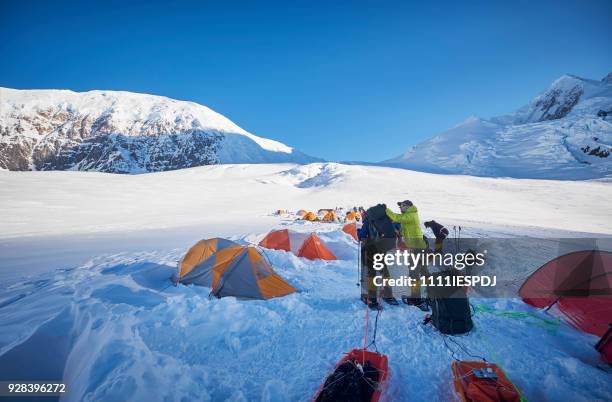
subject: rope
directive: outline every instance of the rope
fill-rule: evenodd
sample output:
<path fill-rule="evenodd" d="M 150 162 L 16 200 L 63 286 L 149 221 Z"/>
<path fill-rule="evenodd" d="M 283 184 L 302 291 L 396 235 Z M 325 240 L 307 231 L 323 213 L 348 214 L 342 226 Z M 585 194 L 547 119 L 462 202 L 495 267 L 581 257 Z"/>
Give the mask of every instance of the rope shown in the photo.
<path fill-rule="evenodd" d="M 373 346 L 377 354 L 378 352 L 378 351 L 376 343 L 377 330 L 379 315 L 380 315 L 382 311 L 383 310 L 379 308 L 376 315 L 374 329 L 373 335 L 373 339 L 369 345 L 365 348 L 370 348 L 368 347 Z"/>
<path fill-rule="evenodd" d="M 445 346 L 451 353 L 452 358 L 457 361 L 461 361 L 456 357 L 456 350 L 452 349 L 448 344 L 446 340 L 448 339 L 456 345 L 457 345 L 462 352 L 467 355 L 471 357 L 479 359 L 487 363 L 488 362 L 484 357 L 470 353 L 467 348 L 452 337 L 438 332 L 438 333 L 442 338 Z"/>
<path fill-rule="evenodd" d="M 502 311 L 494 309 L 495 308 L 484 305 L 473 305 L 474 314 L 478 312 L 489 313 L 502 317 L 512 318 L 519 319 L 528 318 L 532 318 L 538 320 L 539 324 L 535 324 L 546 329 L 558 330 L 560 326 L 560 318 L 557 317 L 555 320 L 549 320 L 545 319 L 534 313 L 528 312 Z"/>
<path fill-rule="evenodd" d="M 523 402 L 527 402 L 527 399 L 521 391 L 518 386 L 511 381 L 510 380 L 506 372 L 500 364 L 497 364 L 497 366 L 509 382 L 514 386 L 515 390 L 519 393 L 520 401 Z M 488 343 L 480 333 L 477 330 L 476 332 L 483 345 L 487 351 L 495 360 L 495 361 L 500 362 L 496 354 L 492 349 Z"/>
<path fill-rule="evenodd" d="M 169 284 L 163 288 L 159 290 L 158 291 L 158 292 L 162 292 L 169 288 L 169 287 L 173 285 L 172 281 L 170 281 L 170 284 Z"/>
<path fill-rule="evenodd" d="M 362 361 L 362 365 L 366 364 L 365 363 L 365 353 L 367 346 L 366 347 L 368 335 L 369 319 L 369 306 L 370 302 L 368 297 L 366 300 L 367 300 L 365 312 L 365 333 L 363 341 Z"/>
<path fill-rule="evenodd" d="M 483 360 L 486 363 L 488 363 L 486 359 L 484 357 L 472 354 L 468 351 L 466 347 L 453 338 L 451 337 L 449 337 L 450 341 L 454 343 L 467 355 L 471 357 Z"/>

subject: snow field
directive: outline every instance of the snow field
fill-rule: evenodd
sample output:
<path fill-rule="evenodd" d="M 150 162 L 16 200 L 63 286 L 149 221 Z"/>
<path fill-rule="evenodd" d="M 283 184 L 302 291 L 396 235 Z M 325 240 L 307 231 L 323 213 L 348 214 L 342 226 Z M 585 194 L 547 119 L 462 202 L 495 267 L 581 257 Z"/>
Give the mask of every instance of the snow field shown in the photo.
<path fill-rule="evenodd" d="M 320 236 L 335 250 L 342 248 L 350 250 L 342 260 L 328 262 L 306 260 L 284 251 L 264 250 L 276 271 L 299 289 L 299 293 L 266 301 L 244 301 L 230 297 L 221 299 L 209 298 L 210 289 L 193 286 L 169 286 L 169 277 L 186 248 L 148 253 L 123 253 L 98 257 L 78 267 L 47 273 L 33 281 L 20 282 L 2 289 L 0 318 L 8 330 L 0 334 L 0 367 L 16 366 L 14 350 L 18 352 L 22 372 L 30 375 L 56 371 L 72 386 L 64 400 L 139 400 L 162 401 L 198 400 L 265 401 L 309 400 L 344 351 L 361 346 L 364 332 L 364 307 L 358 298 L 355 243 L 336 226 L 320 224 L 327 232 Z M 512 319 L 485 312 L 474 315 L 475 330 L 466 336 L 453 337 L 470 352 L 500 364 L 529 400 L 610 400 L 609 376 L 596 368 L 598 354 L 592 347 L 597 339 L 561 323 L 557 329 L 540 325 L 537 319 Z M 421 325 L 424 313 L 412 306 L 386 307 L 379 318 L 377 347 L 390 358 L 391 377 L 387 396 L 388 400 L 453 400 L 450 365 L 453 359 L 441 335 L 432 328 Z M 504 311 L 529 311 L 548 320 L 554 319 L 515 299 L 472 299 L 472 303 Z M 68 335 L 52 345 L 62 351 L 52 363 L 55 367 L 27 367 L 43 349 L 51 345 L 40 342 L 57 332 Z M 266 233 L 235 237 L 240 242 L 260 240 Z M 447 341 L 459 358 L 470 359 L 459 348 Z M 370 321 L 374 324 L 374 313 L 370 311 Z"/>

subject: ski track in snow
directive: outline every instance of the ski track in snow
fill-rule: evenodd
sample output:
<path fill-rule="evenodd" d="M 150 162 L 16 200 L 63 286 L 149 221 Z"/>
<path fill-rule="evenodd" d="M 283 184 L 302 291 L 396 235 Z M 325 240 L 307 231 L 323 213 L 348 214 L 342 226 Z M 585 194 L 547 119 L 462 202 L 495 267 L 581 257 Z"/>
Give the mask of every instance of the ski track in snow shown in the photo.
<path fill-rule="evenodd" d="M 456 218 L 443 223 L 464 225 L 465 237 L 586 236 L 588 231 L 610 235 L 609 224 L 596 220 L 610 214 L 610 207 L 599 201 L 610 197 L 608 183 L 497 180 L 433 175 L 382 168 L 368 168 L 326 164 L 304 166 L 229 166 L 192 169 L 180 172 L 133 177 L 71 173 L 32 174 L 2 173 L 0 179 L 14 191 L 0 193 L 0 214 L 8 218 L 2 246 L 8 257 L 0 257 L 0 269 L 4 278 L 0 283 L 0 379 L 64 379 L 71 387 L 65 401 L 133 400 L 164 401 L 295 401 L 308 401 L 345 351 L 362 346 L 364 330 L 364 306 L 359 300 L 356 265 L 357 245 L 335 224 L 306 223 L 265 215 L 277 208 L 302 205 L 311 209 L 362 200 L 365 205 L 378 195 L 367 194 L 354 178 L 389 189 L 382 197 L 388 202 L 408 196 L 390 185 L 399 181 L 413 184 L 409 197 L 422 206 L 421 219 L 430 218 L 437 207 L 443 217 L 458 211 Z M 612 401 L 608 374 L 596 368 L 600 357 L 593 347 L 597 338 L 574 329 L 562 321 L 558 328 L 542 325 L 538 319 L 503 317 L 487 311 L 474 315 L 475 328 L 469 335 L 454 337 L 472 353 L 500 365 L 529 400 Z M 281 227 L 317 231 L 341 260 L 327 262 L 306 260 L 282 251 L 265 250 L 275 270 L 300 292 L 268 301 L 244 301 L 233 298 L 211 299 L 208 288 L 193 286 L 168 286 L 178 260 L 199 237 L 222 235 L 243 243 L 256 243 L 271 229 Z M 439 332 L 420 324 L 425 314 L 412 306 L 386 307 L 379 319 L 377 347 L 391 359 L 387 400 L 408 401 L 455 400 L 450 367 L 453 359 Z M 472 304 L 504 311 L 529 312 L 551 321 L 556 313 L 544 314 L 516 299 L 471 299 Z M 144 233 L 125 234 L 150 219 L 150 234 L 175 224 L 175 230 L 140 239 Z M 54 248 L 61 248 L 53 265 L 35 272 L 27 272 L 34 260 L 39 265 Z M 183 215 L 195 214 L 194 199 L 201 213 L 189 234 L 182 234 Z M 124 234 L 110 246 L 101 231 L 111 228 Z M 42 221 L 19 225 L 12 214 L 31 215 Z M 194 188 L 194 182 L 200 186 L 193 200 L 176 189 Z M 76 221 L 92 222 L 94 231 L 79 232 Z M 116 195 L 129 212 L 119 212 L 110 201 Z M 533 207 L 522 216 L 512 208 L 521 204 Z M 543 195 L 568 194 L 559 204 Z M 496 209 L 502 193 L 509 213 Z M 566 211 L 576 210 L 580 204 L 588 210 L 566 217 Z M 54 242 L 31 236 L 59 234 Z M 5 275 L 15 266 L 23 270 L 19 276 Z M 81 260 L 69 258 L 71 243 Z M 222 216 L 222 204 L 227 210 L 244 211 Z M 535 226 L 537 215 L 550 227 Z M 473 359 L 455 347 L 458 358 Z M 589 199 L 588 191 L 596 191 L 595 200 Z M 158 217 L 170 212 L 170 221 Z M 467 197 L 471 192 L 478 202 Z"/>

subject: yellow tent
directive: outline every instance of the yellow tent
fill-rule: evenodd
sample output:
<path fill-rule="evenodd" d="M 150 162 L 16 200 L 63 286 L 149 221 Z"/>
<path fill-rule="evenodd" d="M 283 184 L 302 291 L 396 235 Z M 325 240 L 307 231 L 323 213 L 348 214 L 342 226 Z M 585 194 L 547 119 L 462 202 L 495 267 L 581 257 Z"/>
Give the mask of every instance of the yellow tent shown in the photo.
<path fill-rule="evenodd" d="M 233 296 L 248 299 L 266 299 L 284 296 L 295 292 L 296 290 L 274 271 L 272 267 L 256 248 L 251 246 L 244 246 L 226 239 L 218 238 L 200 240 L 190 249 L 179 263 L 177 281 L 184 284 L 192 284 L 210 287 L 212 294 L 218 297 Z"/>
<path fill-rule="evenodd" d="M 346 215 L 346 219 L 350 221 L 355 220 L 360 220 L 361 216 L 358 212 L 353 211 L 349 211 Z"/>
<path fill-rule="evenodd" d="M 317 221 L 318 219 L 317 215 L 312 212 L 308 212 L 301 218 L 304 220 L 313 221 Z"/>

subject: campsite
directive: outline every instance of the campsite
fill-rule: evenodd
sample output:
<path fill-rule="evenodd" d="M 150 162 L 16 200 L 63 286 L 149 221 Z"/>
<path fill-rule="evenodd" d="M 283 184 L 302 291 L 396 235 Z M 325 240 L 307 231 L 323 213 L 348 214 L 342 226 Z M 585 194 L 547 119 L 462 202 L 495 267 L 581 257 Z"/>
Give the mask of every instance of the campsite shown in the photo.
<path fill-rule="evenodd" d="M 458 1 L 235 1 L 0 0 L 0 360 L 0 402 L 612 402 L 612 0 Z"/>
<path fill-rule="evenodd" d="M 435 218 L 449 226 L 462 225 L 465 238 L 509 238 L 524 243 L 526 237 L 610 238 L 612 234 L 605 218 L 610 212 L 604 201 L 612 195 L 605 183 L 530 181 L 443 176 L 384 168 L 324 164 L 302 167 L 282 165 L 214 166 L 140 176 L 120 176 L 95 173 L 57 172 L 51 178 L 40 172 L 21 177 L 0 171 L 1 185 L 17 190 L 2 194 L 2 216 L 9 239 L 4 239 L 0 265 L 15 267 L 11 272 L 3 271 L 0 317 L 6 329 L 0 335 L 0 368 L 19 374 L 20 378 L 61 375 L 73 388 L 65 400 L 159 399 L 240 400 L 310 400 L 345 352 L 363 346 L 365 305 L 359 300 L 357 265 L 358 246 L 353 237 L 342 230 L 346 222 L 303 221 L 296 213 L 302 208 L 317 212 L 319 205 L 352 207 L 341 202 L 348 199 L 366 207 L 385 200 L 389 205 L 405 191 L 389 185 L 384 196 L 362 195 L 356 183 L 394 181 L 398 178 L 418 184 L 410 194 L 419 203 L 422 219 Z M 465 351 L 498 364 L 527 400 L 610 400 L 609 374 L 599 368 L 601 357 L 594 347 L 600 336 L 577 329 L 557 305 L 546 312 L 517 298 L 471 298 L 474 328 L 469 334 L 451 337 L 440 334 L 434 327 L 421 325 L 426 314 L 413 306 L 386 306 L 379 316 L 376 347 L 388 357 L 389 376 L 385 396 L 392 400 L 457 400 L 451 366 L 455 358 L 478 362 Z M 212 296 L 210 287 L 172 283 L 181 262 L 201 239 L 226 238 L 230 247 L 252 247 L 295 292 L 265 300 Z M 277 249 L 260 246 L 268 234 L 279 231 L 306 239 L 313 232 L 335 260 L 299 257 L 291 243 Z M 532 261 L 526 268 L 533 272 L 555 253 L 532 241 L 532 250 L 520 243 L 523 253 L 507 248 L 509 267 L 519 254 Z M 519 184 L 526 214 L 511 217 L 495 200 L 510 195 Z M 232 207 L 221 197 L 203 199 L 193 188 L 220 188 L 223 181 L 226 197 L 239 204 L 248 192 L 249 208 Z M 428 189 L 442 187 L 458 197 L 478 200 L 479 207 L 439 202 L 439 193 Z M 21 226 L 12 216 L 25 216 L 26 201 L 35 197 L 40 203 L 36 210 L 27 211 L 32 223 Z M 300 187 L 305 172 L 320 177 L 318 187 Z M 556 198 L 563 221 L 547 213 Z M 46 365 L 37 364 L 44 349 L 54 353 Z M 69 230 L 83 233 L 78 240 L 60 234 Z M 161 199 L 147 196 L 158 187 L 165 189 Z M 24 253 L 26 245 L 36 245 L 38 254 Z M 104 197 L 108 191 L 123 198 L 116 201 Z M 149 228 L 145 234 L 135 230 L 146 221 Z M 370 341 L 376 313 L 370 311 Z M 63 210 L 61 222 L 55 219 L 57 210 Z M 187 198 L 173 198 L 176 193 L 188 194 Z M 275 212 L 281 208 L 288 212 L 280 217 Z M 224 211 L 205 215 L 200 211 Z M 72 252 L 87 249 L 87 255 Z"/>

